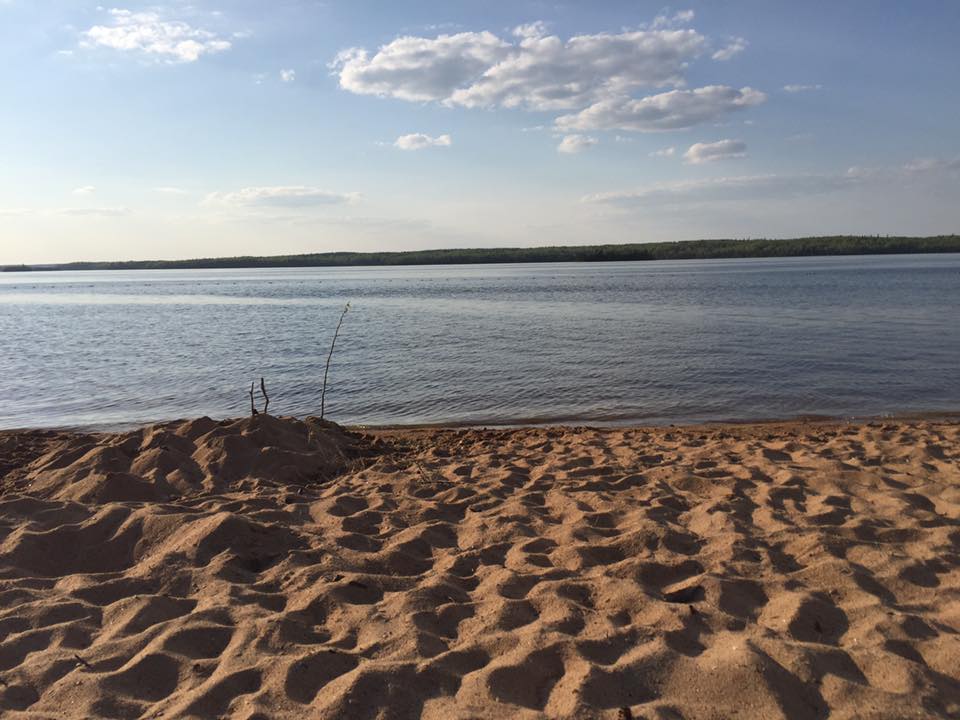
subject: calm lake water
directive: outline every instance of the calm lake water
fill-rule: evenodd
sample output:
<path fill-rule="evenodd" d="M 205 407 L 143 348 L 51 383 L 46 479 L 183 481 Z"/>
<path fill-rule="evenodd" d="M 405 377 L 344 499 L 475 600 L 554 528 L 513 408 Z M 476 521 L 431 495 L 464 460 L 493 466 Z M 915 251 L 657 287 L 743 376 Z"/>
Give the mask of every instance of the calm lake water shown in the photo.
<path fill-rule="evenodd" d="M 545 264 L 379 268 L 8 273 L 0 275 L 0 428 L 55 426 L 110 427 L 188 416 L 226 417 L 247 414 L 249 381 L 265 375 L 273 413 L 302 415 L 318 413 L 324 361 L 339 313 L 346 301 L 352 302 L 334 357 L 327 399 L 327 416 L 342 423 L 653 423 L 790 417 L 804 415 L 854 416 L 960 409 L 960 255 L 945 255 L 585 264 Z"/>

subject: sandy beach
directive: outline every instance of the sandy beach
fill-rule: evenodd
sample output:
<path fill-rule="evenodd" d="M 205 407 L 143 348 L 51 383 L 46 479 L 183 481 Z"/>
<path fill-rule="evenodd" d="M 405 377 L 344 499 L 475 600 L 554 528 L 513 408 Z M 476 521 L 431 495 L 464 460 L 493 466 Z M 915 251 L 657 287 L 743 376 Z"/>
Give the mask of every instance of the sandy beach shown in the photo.
<path fill-rule="evenodd" d="M 112 435 L 33 431 L 0 433 L 0 712 L 4 718 L 466 718 L 875 718 L 960 717 L 960 424 L 937 419 L 612 429 L 566 428 L 347 431 L 332 424 L 262 416 L 232 421 L 185 420 Z"/>

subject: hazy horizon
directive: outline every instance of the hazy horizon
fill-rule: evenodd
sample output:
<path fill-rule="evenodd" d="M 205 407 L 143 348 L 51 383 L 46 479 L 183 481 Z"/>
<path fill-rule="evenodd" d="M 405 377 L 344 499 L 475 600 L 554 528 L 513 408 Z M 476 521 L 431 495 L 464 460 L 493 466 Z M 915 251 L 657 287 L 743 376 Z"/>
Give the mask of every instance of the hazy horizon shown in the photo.
<path fill-rule="evenodd" d="M 493 3 L 475 7 L 438 3 L 240 2 L 128 2 L 114 7 L 57 0 L 0 0 L 0 49 L 6 104 L 0 119 L 0 265 L 318 253 L 649 242 L 742 237 L 780 238 L 838 234 L 943 235 L 960 230 L 960 98 L 954 88 L 960 5 L 943 1 L 826 3 L 709 2 Z"/>

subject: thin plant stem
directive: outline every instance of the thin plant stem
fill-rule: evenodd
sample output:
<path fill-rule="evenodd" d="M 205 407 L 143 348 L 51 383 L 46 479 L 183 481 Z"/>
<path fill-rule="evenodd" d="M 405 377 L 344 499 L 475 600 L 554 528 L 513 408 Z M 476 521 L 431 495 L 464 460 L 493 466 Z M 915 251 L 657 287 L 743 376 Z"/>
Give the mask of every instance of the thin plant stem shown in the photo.
<path fill-rule="evenodd" d="M 269 399 L 265 385 L 264 378 L 261 376 L 260 383 L 261 392 L 265 402 L 263 410 L 263 414 L 268 415 Z"/>
<path fill-rule="evenodd" d="M 351 307 L 348 301 L 343 310 L 336 328 L 326 362 L 322 389 L 321 402 L 321 407 L 320 420 L 324 419 L 325 409 L 325 398 L 327 387 L 329 370 L 336 342 L 345 316 Z"/>

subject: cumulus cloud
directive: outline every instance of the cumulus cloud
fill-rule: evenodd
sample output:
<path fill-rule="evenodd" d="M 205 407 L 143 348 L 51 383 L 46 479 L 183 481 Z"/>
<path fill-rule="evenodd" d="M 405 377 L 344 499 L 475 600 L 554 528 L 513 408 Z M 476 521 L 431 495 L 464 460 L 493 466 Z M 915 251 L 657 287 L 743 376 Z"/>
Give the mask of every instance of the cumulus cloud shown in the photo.
<path fill-rule="evenodd" d="M 567 113 L 556 119 L 554 129 L 561 134 L 578 134 L 595 130 L 623 130 L 645 132 L 677 130 L 716 120 L 725 113 L 763 103 L 767 96 L 758 90 L 714 85 L 686 90 L 685 73 L 691 62 L 710 52 L 711 41 L 687 24 L 694 20 L 694 11 L 686 10 L 662 15 L 638 29 L 576 35 L 562 40 L 541 21 L 520 25 L 503 37 L 488 31 L 441 34 L 435 37 L 402 36 L 372 50 L 356 46 L 341 51 L 329 65 L 343 90 L 353 93 L 472 108 L 514 108 L 528 111 Z M 712 55 L 717 60 L 727 60 L 747 47 L 746 39 L 735 37 Z"/>
<path fill-rule="evenodd" d="M 566 154 L 577 154 L 598 143 L 597 139 L 592 137 L 579 134 L 571 134 L 563 137 L 557 147 L 558 152 Z"/>
<path fill-rule="evenodd" d="M 404 100 L 417 102 L 447 100 L 452 93 L 470 82 L 507 55 L 512 46 L 489 32 L 465 32 L 451 35 L 441 35 L 434 39 L 410 36 L 400 37 L 385 45 L 372 55 L 363 48 L 350 48 L 339 53 L 331 65 L 339 77 L 340 87 L 352 93 L 395 97 Z"/>
<path fill-rule="evenodd" d="M 709 143 L 697 143 L 691 146 L 684 154 L 684 161 L 689 164 L 700 164 L 722 160 L 746 158 L 747 145 L 743 141 L 727 139 Z"/>
<path fill-rule="evenodd" d="M 736 55 L 744 51 L 749 43 L 743 38 L 733 38 L 727 45 L 713 53 L 711 58 L 716 61 L 727 61 Z"/>
<path fill-rule="evenodd" d="M 280 78 L 282 82 L 286 83 L 290 83 L 295 80 L 296 74 L 294 69 L 282 69 L 280 72 Z"/>
<path fill-rule="evenodd" d="M 828 193 L 855 186 L 863 182 L 864 178 L 847 173 L 838 175 L 820 174 L 739 176 L 714 178 L 692 181 L 660 183 L 632 190 L 592 194 L 581 198 L 584 203 L 602 204 L 626 208 L 658 207 L 703 204 L 760 198 L 790 198 Z"/>
<path fill-rule="evenodd" d="M 534 23 L 514 29 L 518 43 L 502 39 L 489 32 L 467 32 L 430 38 L 406 36 L 395 39 L 372 54 L 361 47 L 341 51 L 331 65 L 343 89 L 353 93 L 386 96 L 412 101 L 435 101 L 468 107 L 517 107 L 536 111 L 577 109 L 611 93 L 624 93 L 637 88 L 682 84 L 685 65 L 706 50 L 706 38 L 692 29 L 649 30 L 574 36 L 565 41 L 554 35 L 546 35 L 543 23 Z"/>
<path fill-rule="evenodd" d="M 468 86 L 456 90 L 449 98 L 449 103 L 471 107 L 494 107 L 521 108 L 535 111 L 566 110 L 581 108 L 610 94 L 623 94 L 639 88 L 679 84 L 683 82 L 683 70 L 687 62 L 701 53 L 705 45 L 705 38 L 694 30 L 663 30 L 575 36 L 565 42 L 555 36 L 525 37 L 515 51 L 485 72 Z"/>
<path fill-rule="evenodd" d="M 664 148 L 649 153 L 649 157 L 673 157 L 676 153 L 676 147 L 672 146 Z"/>
<path fill-rule="evenodd" d="M 600 101 L 577 113 L 559 117 L 555 124 L 561 131 L 615 129 L 643 132 L 654 132 L 689 128 L 702 123 L 713 121 L 727 113 L 757 105 L 766 100 L 766 94 L 748 87 L 737 89 L 726 86 L 708 86 L 691 90 L 674 90 L 638 99 L 622 96 L 614 97 Z"/>
<path fill-rule="evenodd" d="M 407 151 L 414 151 L 424 149 L 430 147 L 448 147 L 452 145 L 452 138 L 449 134 L 445 134 L 435 137 L 421 133 L 413 133 L 398 137 L 394 143 L 394 147 Z"/>
<path fill-rule="evenodd" d="M 71 194 L 78 195 L 90 195 L 94 193 L 97 187 L 90 185 L 82 186 L 73 189 Z"/>
<path fill-rule="evenodd" d="M 307 186 L 265 186 L 244 188 L 236 191 L 209 193 L 202 203 L 206 205 L 217 205 L 244 208 L 271 207 L 278 208 L 301 208 L 349 204 L 359 200 L 359 193 L 338 193 Z"/>
<path fill-rule="evenodd" d="M 89 47 L 99 46 L 122 51 L 136 52 L 172 63 L 185 63 L 197 61 L 202 55 L 225 51 L 231 47 L 231 42 L 205 29 L 195 28 L 182 21 L 164 20 L 158 12 L 134 12 L 124 9 L 110 9 L 111 24 L 93 26 L 83 33 L 82 45 Z"/>
<path fill-rule="evenodd" d="M 791 94 L 820 90 L 823 86 L 819 84 L 788 84 L 783 87 L 784 92 L 793 93 Z"/>

